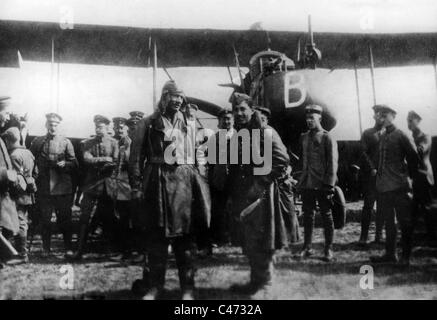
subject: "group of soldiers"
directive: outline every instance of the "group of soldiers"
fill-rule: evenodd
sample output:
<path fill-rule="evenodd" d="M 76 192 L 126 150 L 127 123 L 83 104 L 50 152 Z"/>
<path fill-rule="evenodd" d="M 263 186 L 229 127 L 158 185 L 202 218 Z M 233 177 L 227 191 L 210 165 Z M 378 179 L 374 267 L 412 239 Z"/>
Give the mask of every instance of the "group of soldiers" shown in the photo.
<path fill-rule="evenodd" d="M 28 262 L 27 248 L 28 210 L 35 203 L 39 207 L 43 255 L 50 256 L 51 220 L 54 211 L 64 240 L 65 258 L 73 260 L 82 260 L 90 230 L 96 221 L 102 225 L 104 238 L 126 257 L 134 250 L 141 253 L 144 261 L 143 278 L 137 285 L 144 299 L 157 299 L 164 288 L 168 253 L 171 245 L 176 259 L 183 299 L 193 299 L 195 286 L 195 258 L 198 251 L 211 253 L 214 244 L 223 244 L 230 241 L 241 245 L 250 265 L 250 280 L 245 284 L 236 284 L 230 289 L 259 298 L 271 298 L 273 279 L 273 263 L 275 251 L 300 240 L 293 191 L 298 190 L 302 200 L 304 239 L 303 249 L 294 257 L 304 259 L 313 255 L 312 240 L 315 211 L 321 212 L 325 241 L 322 260 L 333 261 L 334 225 L 332 207 L 337 180 L 338 154 L 336 141 L 322 126 L 323 109 L 317 105 L 308 105 L 305 109 L 308 131 L 301 136 L 302 170 L 296 181 L 292 174 L 289 154 L 278 133 L 268 125 L 270 110 L 254 105 L 250 97 L 242 93 L 234 93 L 232 100 L 232 109 L 223 109 L 219 116 L 219 132 L 210 134 L 197 120 L 198 107 L 187 102 L 184 94 L 174 81 L 168 81 L 163 88 L 157 110 L 146 118 L 139 112 L 133 112 L 130 119 L 118 117 L 113 119 L 114 135 L 109 134 L 110 119 L 100 115 L 94 116 L 95 136 L 81 142 L 80 155 L 76 155 L 71 141 L 58 133 L 58 126 L 62 119 L 60 115 L 52 113 L 46 115 L 47 135 L 33 139 L 29 151 L 23 146 L 20 128 L 1 121 L 0 198 L 2 208 L 0 222 L 3 235 L 10 239 L 15 236 L 17 250 L 23 261 Z M 432 140 L 419 129 L 420 117 L 415 111 L 408 114 L 408 124 L 413 134 L 414 142 L 393 124 L 397 112 L 387 105 L 375 105 L 374 110 L 375 127 L 364 131 L 362 138 L 362 169 L 365 182 L 360 245 L 367 245 L 372 212 L 377 202 L 375 242 L 382 242 L 382 227 L 386 226 L 385 255 L 371 258 L 374 262 L 397 262 L 396 237 L 396 218 L 401 225 L 402 263 L 408 264 L 411 256 L 413 231 L 420 213 L 424 214 L 430 238 L 435 237 L 435 227 L 430 209 L 433 179 L 429 155 Z M 81 188 L 79 228 L 75 252 L 72 245 L 72 207 L 75 193 L 72 175 L 81 162 L 83 169 Z M 269 172 L 257 173 L 260 165 L 255 159 L 256 152 L 263 153 L 266 139 L 271 143 L 271 158 Z M 225 162 L 210 164 L 200 160 L 208 156 L 208 149 L 218 145 L 217 159 L 225 151 Z M 192 146 L 196 151 L 194 162 L 184 161 Z M 231 162 L 233 142 L 237 147 L 237 163 Z M 250 150 L 250 161 L 244 161 L 244 150 Z M 250 133 L 246 141 L 240 133 L 244 130 Z M 219 136 L 226 136 L 226 144 L 220 144 Z M 257 129 L 261 134 L 261 140 L 256 135 Z"/>

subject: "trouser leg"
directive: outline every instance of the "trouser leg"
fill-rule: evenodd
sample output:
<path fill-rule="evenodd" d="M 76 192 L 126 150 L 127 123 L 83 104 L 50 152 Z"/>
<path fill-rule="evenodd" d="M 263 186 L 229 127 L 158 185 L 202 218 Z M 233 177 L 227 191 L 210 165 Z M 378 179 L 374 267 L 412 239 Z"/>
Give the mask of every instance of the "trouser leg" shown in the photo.
<path fill-rule="evenodd" d="M 19 231 L 16 237 L 16 244 L 18 253 L 22 255 L 26 255 L 28 251 L 27 246 L 28 221 L 28 206 L 22 205 L 17 205 L 17 210 L 19 222 Z"/>
<path fill-rule="evenodd" d="M 72 249 L 72 212 L 71 208 L 73 203 L 73 195 L 64 195 L 60 196 L 56 196 L 55 204 L 57 211 L 57 222 L 60 230 L 63 235 L 64 244 L 64 248 L 67 252 Z"/>
<path fill-rule="evenodd" d="M 395 218 L 395 209 L 393 195 L 392 191 L 379 194 L 378 200 L 378 204 L 384 217 L 384 221 L 386 230 L 386 240 L 385 244 L 386 254 L 390 256 L 396 255 L 396 242 L 397 230 Z"/>
<path fill-rule="evenodd" d="M 361 231 L 360 240 L 364 241 L 368 241 L 368 234 L 373 210 L 376 199 L 375 194 L 375 184 L 373 180 L 365 182 L 364 197 L 364 204 L 362 209 L 361 224 Z"/>
<path fill-rule="evenodd" d="M 304 217 L 304 222 L 303 220 L 304 228 L 304 248 L 310 249 L 312 245 L 312 237 L 314 225 L 314 219 L 316 204 L 316 198 L 313 190 L 306 190 L 302 192 L 302 202 L 303 202 L 302 206 Z"/>
<path fill-rule="evenodd" d="M 105 193 L 98 198 L 99 211 L 101 210 L 102 217 L 102 221 L 103 233 L 105 239 L 113 246 L 117 247 L 117 220 L 115 216 L 115 204 L 114 200 Z"/>
<path fill-rule="evenodd" d="M 412 238 L 413 234 L 412 221 L 412 199 L 410 194 L 406 192 L 397 192 L 396 195 L 394 204 L 395 206 L 396 215 L 399 221 L 401 229 L 401 238 L 402 254 L 402 258 L 409 259 L 411 254 L 412 248 Z"/>
<path fill-rule="evenodd" d="M 318 195 L 318 199 L 320 210 L 322 216 L 324 232 L 325 242 L 325 250 L 331 250 L 334 238 L 334 225 L 332 213 L 332 202 L 330 198 L 326 195 L 319 191 Z"/>
<path fill-rule="evenodd" d="M 150 283 L 152 288 L 156 288 L 160 290 L 164 287 L 166 270 L 167 265 L 168 247 L 169 241 L 162 235 L 152 235 L 148 241 L 148 253 L 150 273 Z"/>
<path fill-rule="evenodd" d="M 375 241 L 378 242 L 382 241 L 383 237 L 383 235 L 384 221 L 385 221 L 383 212 L 381 212 L 379 202 L 380 201 L 376 200 L 375 223 Z"/>
<path fill-rule="evenodd" d="M 77 250 L 78 255 L 82 255 L 85 249 L 88 233 L 89 224 L 91 219 L 95 211 L 97 202 L 97 198 L 93 195 L 87 194 L 89 193 L 84 193 L 81 203 L 81 213 L 79 221 L 80 228 L 79 232 Z"/>
<path fill-rule="evenodd" d="M 184 291 L 189 290 L 193 290 L 195 285 L 194 276 L 195 278 L 195 270 L 194 261 L 195 257 L 194 250 L 194 243 L 192 239 L 188 236 L 185 236 L 174 239 L 173 245 L 179 277 L 181 290 Z"/>
<path fill-rule="evenodd" d="M 117 240 L 123 253 L 127 253 L 131 248 L 132 242 L 132 238 L 131 219 L 129 201 L 117 201 L 115 205 L 115 209 L 119 216 L 119 220 L 117 230 Z"/>
<path fill-rule="evenodd" d="M 53 204 L 53 200 L 51 196 L 40 196 L 39 198 L 40 204 L 39 209 L 40 207 L 40 219 L 41 233 L 43 249 L 45 251 L 50 251 L 51 245 L 51 221 L 52 215 L 54 208 Z"/>

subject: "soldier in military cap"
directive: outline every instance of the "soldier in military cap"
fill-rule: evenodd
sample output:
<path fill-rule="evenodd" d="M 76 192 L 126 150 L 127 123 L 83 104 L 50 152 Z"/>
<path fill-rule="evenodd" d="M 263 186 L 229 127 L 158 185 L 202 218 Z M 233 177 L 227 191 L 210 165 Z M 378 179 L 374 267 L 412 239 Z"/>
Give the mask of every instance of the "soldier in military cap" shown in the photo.
<path fill-rule="evenodd" d="M 131 111 L 133 112 L 129 112 L 130 117 L 126 122 L 126 124 L 128 128 L 128 134 L 131 139 L 132 139 L 138 122 L 140 120 L 144 117 L 144 113 L 140 111 Z"/>
<path fill-rule="evenodd" d="M 230 142 L 232 137 L 235 133 L 234 124 L 234 116 L 231 108 L 225 108 L 218 114 L 218 127 L 219 131 L 215 133 L 216 153 L 216 162 L 209 165 L 209 175 L 212 201 L 211 204 L 211 235 L 213 244 L 223 245 L 231 241 L 230 234 L 230 219 L 231 219 L 229 207 L 230 190 L 230 181 L 229 177 L 230 169 Z M 220 130 L 225 131 L 226 133 L 226 150 L 220 150 Z M 227 161 L 224 163 L 220 163 L 219 152 L 223 152 L 226 151 Z"/>
<path fill-rule="evenodd" d="M 402 236 L 401 242 L 402 250 L 401 263 L 408 265 L 410 262 L 410 258 L 412 247 L 412 209 L 411 178 L 415 179 L 418 171 L 419 159 L 416 147 L 406 134 L 394 125 L 394 120 L 396 116 L 396 111 L 392 108 L 386 105 L 380 105 L 379 110 L 383 123 L 383 132 L 380 137 L 379 144 L 379 153 L 376 180 L 376 187 L 378 194 L 378 198 L 377 202 L 383 215 L 386 228 L 385 254 L 381 256 L 373 256 L 370 258 L 372 262 L 397 262 L 398 258 L 396 248 L 396 236 L 397 232 L 396 219 L 400 224 Z"/>
<path fill-rule="evenodd" d="M 428 242 L 433 244 L 437 241 L 436 226 L 430 208 L 432 200 L 432 188 L 434 185 L 434 177 L 430 159 L 430 155 L 432 147 L 432 140 L 430 135 L 426 134 L 421 130 L 420 125 L 422 119 L 419 114 L 412 110 L 408 113 L 407 120 L 409 130 L 412 132 L 412 136 L 417 149 L 420 160 L 418 174 L 413 185 L 413 228 L 416 226 L 419 215 L 420 216 L 424 217 L 427 233 Z"/>
<path fill-rule="evenodd" d="M 94 118 L 95 130 L 96 136 L 82 141 L 81 150 L 86 172 L 82 189 L 83 191 L 83 197 L 81 203 L 80 227 L 77 252 L 73 258 L 77 260 L 81 259 L 85 248 L 90 220 L 98 204 L 103 216 L 103 225 L 105 237 L 113 243 L 113 230 L 115 222 L 114 209 L 114 203 L 111 195 L 115 194 L 115 186 L 111 178 L 117 167 L 117 162 L 119 158 L 119 148 L 117 140 L 109 136 L 108 131 L 110 120 L 104 116 L 97 114 Z"/>
<path fill-rule="evenodd" d="M 368 241 L 368 236 L 372 213 L 375 205 L 377 196 L 376 187 L 376 178 L 378 162 L 378 147 L 379 139 L 382 131 L 383 120 L 380 113 L 381 104 L 373 106 L 375 124 L 373 127 L 365 130 L 362 135 L 360 143 L 361 143 L 361 174 L 363 186 L 363 194 L 364 202 L 362 210 L 361 225 L 361 231 L 360 238 L 358 242 L 359 245 L 366 245 Z M 375 224 L 376 230 L 374 239 L 375 243 L 380 243 L 382 239 L 384 220 L 382 213 L 380 212 L 378 204 L 376 204 Z"/>
<path fill-rule="evenodd" d="M 51 247 L 51 224 L 52 212 L 55 211 L 59 228 L 63 234 L 64 240 L 64 244 L 67 256 L 72 254 L 71 239 L 72 235 L 71 224 L 71 208 L 73 203 L 72 172 L 77 169 L 78 165 L 73 146 L 70 140 L 58 133 L 59 129 L 59 124 L 62 120 L 61 116 L 55 113 L 50 113 L 46 115 L 46 122 L 47 134 L 43 136 L 35 138 L 31 143 L 30 150 L 35 157 L 36 165 L 39 171 L 36 183 L 37 185 L 37 201 L 41 215 L 40 220 L 44 255 L 49 255 Z"/>
<path fill-rule="evenodd" d="M 139 121 L 132 144 L 129 162 L 129 172 L 133 195 L 134 199 L 141 199 L 145 205 L 139 223 L 145 232 L 149 262 L 150 270 L 150 287 L 142 299 L 156 299 L 164 286 L 169 243 L 173 246 L 178 270 L 183 299 L 193 299 L 193 294 L 195 281 L 194 252 L 197 232 L 203 233 L 209 226 L 210 213 L 208 204 L 202 203 L 204 196 L 198 194 L 203 191 L 199 185 L 194 164 L 189 164 L 185 161 L 188 151 L 187 146 L 184 142 L 188 130 L 186 119 L 180 110 L 185 102 L 185 97 L 174 81 L 168 81 L 163 88 L 157 111 L 150 116 Z M 168 150 L 177 152 L 168 154 Z"/>
<path fill-rule="evenodd" d="M 337 143 L 331 136 L 328 131 L 324 130 L 321 125 L 322 113 L 323 109 L 317 105 L 308 105 L 306 108 L 306 120 L 309 130 L 301 136 L 303 168 L 297 187 L 300 191 L 302 196 L 304 220 L 304 245 L 300 255 L 303 258 L 313 255 L 312 244 L 312 238 L 314 223 L 314 214 L 318 203 L 323 222 L 325 241 L 324 255 L 323 259 L 328 262 L 333 259 L 332 245 L 334 238 L 334 226 L 332 212 L 332 198 L 334 194 L 334 188 L 337 179 L 338 157 Z"/>
<path fill-rule="evenodd" d="M 270 109 L 264 107 L 258 106 L 254 108 L 255 110 L 259 111 L 260 115 L 260 118 L 262 126 L 266 127 L 268 124 L 269 119 L 271 115 L 271 113 Z"/>
<path fill-rule="evenodd" d="M 131 144 L 131 139 L 127 134 L 126 125 L 127 119 L 122 117 L 113 118 L 114 137 L 118 142 L 119 152 L 119 156 L 117 160 L 117 166 L 114 172 L 113 181 L 115 185 L 113 189 L 114 193 L 112 197 L 115 201 L 115 209 L 119 219 L 119 226 L 117 239 L 121 247 L 121 250 L 123 254 L 122 258 L 128 258 L 132 245 L 132 231 L 130 227 L 131 221 L 130 207 L 131 193 L 131 189 L 129 184 L 128 169 L 128 162 Z"/>
<path fill-rule="evenodd" d="M 37 172 L 34 161 L 35 159 L 33 155 L 30 151 L 20 144 L 20 132 L 18 128 L 13 127 L 6 130 L 2 135 L 10 155 L 12 165 L 17 172 L 19 174 L 23 175 L 26 183 L 26 189 L 20 191 L 12 192 L 16 204 L 19 222 L 19 230 L 18 234 L 15 238 L 16 247 L 19 254 L 19 258 L 20 262 L 26 263 L 29 261 L 28 256 L 27 242 L 28 220 L 28 213 L 29 209 L 35 202 L 35 198 L 36 184 L 35 179 Z"/>
<path fill-rule="evenodd" d="M 20 128 L 20 117 L 14 113 L 10 113 L 7 109 L 8 109 L 9 102 L 11 98 L 8 96 L 0 96 L 0 134 L 1 134 L 11 127 L 15 127 Z"/>

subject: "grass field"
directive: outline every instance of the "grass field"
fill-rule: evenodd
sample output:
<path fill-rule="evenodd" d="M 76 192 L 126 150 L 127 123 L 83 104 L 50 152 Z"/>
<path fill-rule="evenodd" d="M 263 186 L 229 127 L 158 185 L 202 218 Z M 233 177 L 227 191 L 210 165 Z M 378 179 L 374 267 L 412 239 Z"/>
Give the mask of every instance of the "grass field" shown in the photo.
<path fill-rule="evenodd" d="M 320 260 L 323 246 L 322 229 L 316 228 L 315 242 L 316 256 L 304 261 L 297 260 L 293 256 L 303 244 L 299 243 L 286 250 L 278 252 L 276 258 L 276 279 L 272 298 L 277 299 L 437 299 L 437 249 L 424 246 L 421 240 L 421 235 L 416 235 L 416 243 L 411 266 L 407 267 L 392 265 L 374 265 L 374 289 L 364 290 L 360 288 L 361 266 L 370 264 L 369 255 L 382 253 L 383 246 L 371 245 L 368 251 L 358 247 L 355 243 L 359 236 L 359 222 L 349 222 L 344 229 L 336 231 L 334 248 L 336 261 L 328 264 Z M 55 256 L 46 260 L 40 258 L 41 243 L 36 240 L 31 252 L 31 262 L 26 265 L 6 266 L 0 273 L 0 296 L 4 299 L 139 299 L 130 292 L 132 282 L 141 276 L 141 266 L 111 261 L 110 254 L 101 253 L 87 254 L 82 262 L 71 264 L 74 272 L 74 289 L 61 289 L 60 282 L 63 275 L 60 270 L 63 265 L 67 264 L 58 248 L 61 244 L 60 238 L 55 238 Z M 198 271 L 196 277 L 197 299 L 246 299 L 247 297 L 231 293 L 228 289 L 231 284 L 248 281 L 249 273 L 248 264 L 240 249 L 235 247 L 216 248 L 213 256 L 198 260 Z M 173 257 L 171 255 L 166 280 L 166 290 L 163 295 L 162 299 L 179 299 L 180 295 L 177 271 Z"/>

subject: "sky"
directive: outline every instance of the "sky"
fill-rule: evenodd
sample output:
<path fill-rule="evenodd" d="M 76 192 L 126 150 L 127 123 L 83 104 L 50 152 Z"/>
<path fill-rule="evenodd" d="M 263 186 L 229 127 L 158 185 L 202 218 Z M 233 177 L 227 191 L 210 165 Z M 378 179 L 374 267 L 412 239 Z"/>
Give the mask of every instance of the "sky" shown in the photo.
<path fill-rule="evenodd" d="M 433 32 L 437 32 L 437 0 L 304 0 L 154 0 L 0 0 L 0 19 L 14 20 L 58 22 L 67 20 L 79 24 L 114 25 L 153 28 L 162 28 L 227 29 L 246 30 L 256 23 L 260 23 L 263 29 L 282 31 L 307 31 L 307 15 L 311 13 L 314 32 L 353 32 L 376 33 Z"/>

